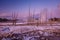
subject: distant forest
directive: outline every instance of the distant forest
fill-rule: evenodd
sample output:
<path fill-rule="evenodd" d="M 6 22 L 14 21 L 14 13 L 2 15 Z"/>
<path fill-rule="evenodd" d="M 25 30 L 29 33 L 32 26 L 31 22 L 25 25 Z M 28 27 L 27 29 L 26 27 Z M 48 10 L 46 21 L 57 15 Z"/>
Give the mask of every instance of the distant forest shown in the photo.
<path fill-rule="evenodd" d="M 12 19 L 3 18 L 0 18 L 0 22 L 11 22 L 15 21 L 13 22 L 18 21 L 18 19 L 12 20 L 14 19 L 10 20 Z M 51 21 L 55 21 L 60 22 L 60 18 L 51 18 L 47 20 Z M 21 21 L 21 20 L 20 19 L 20 21 Z"/>
<path fill-rule="evenodd" d="M 0 22 L 5 22 L 10 21 L 6 18 L 0 18 Z"/>
<path fill-rule="evenodd" d="M 60 22 L 60 18 L 50 18 L 49 21 L 55 21 Z"/>

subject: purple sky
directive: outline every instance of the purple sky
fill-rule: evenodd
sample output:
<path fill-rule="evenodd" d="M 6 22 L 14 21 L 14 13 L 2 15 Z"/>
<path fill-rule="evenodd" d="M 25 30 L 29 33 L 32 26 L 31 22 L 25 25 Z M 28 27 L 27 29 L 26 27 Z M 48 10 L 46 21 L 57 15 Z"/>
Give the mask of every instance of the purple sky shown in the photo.
<path fill-rule="evenodd" d="M 0 16 L 4 16 L 9 17 L 7 16 L 12 16 L 12 13 L 18 14 L 18 17 L 22 16 L 26 17 L 24 16 L 28 16 L 29 10 L 29 6 L 30 8 L 30 12 L 32 15 L 34 10 L 35 10 L 34 14 L 38 14 L 45 11 L 43 11 L 45 7 L 46 8 L 47 8 L 48 11 L 47 12 L 48 17 L 60 17 L 60 13 L 58 12 L 57 11 L 57 5 L 60 4 L 60 0 L 0 0 Z M 60 9 L 59 8 L 59 10 L 60 10 Z M 52 14 L 52 15 L 51 16 L 51 14 Z"/>

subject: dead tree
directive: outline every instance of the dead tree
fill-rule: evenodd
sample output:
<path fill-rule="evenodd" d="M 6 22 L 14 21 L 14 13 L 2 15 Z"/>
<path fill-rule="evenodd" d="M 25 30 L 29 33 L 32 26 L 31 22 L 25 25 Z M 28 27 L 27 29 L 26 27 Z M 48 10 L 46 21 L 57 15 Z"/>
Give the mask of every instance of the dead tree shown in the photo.
<path fill-rule="evenodd" d="M 15 14 L 15 13 L 16 12 L 12 13 L 12 19 L 13 25 L 16 25 L 17 17 L 19 15 Z"/>

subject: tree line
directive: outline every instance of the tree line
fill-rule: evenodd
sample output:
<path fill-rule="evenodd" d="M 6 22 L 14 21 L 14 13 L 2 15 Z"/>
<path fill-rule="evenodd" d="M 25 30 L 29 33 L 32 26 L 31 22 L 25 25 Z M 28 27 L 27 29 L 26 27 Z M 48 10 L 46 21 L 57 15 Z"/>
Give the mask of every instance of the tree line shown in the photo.
<path fill-rule="evenodd" d="M 0 18 L 0 22 L 6 22 L 10 20 L 6 18 Z"/>

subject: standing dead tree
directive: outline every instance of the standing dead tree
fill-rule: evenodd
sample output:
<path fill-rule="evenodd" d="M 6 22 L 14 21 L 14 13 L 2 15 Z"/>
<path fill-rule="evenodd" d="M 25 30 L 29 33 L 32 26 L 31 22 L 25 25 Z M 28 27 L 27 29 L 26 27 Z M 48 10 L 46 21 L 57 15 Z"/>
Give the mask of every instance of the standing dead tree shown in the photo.
<path fill-rule="evenodd" d="M 12 19 L 13 25 L 16 25 L 17 19 L 18 14 L 16 14 L 14 13 L 16 12 L 12 13 Z"/>

